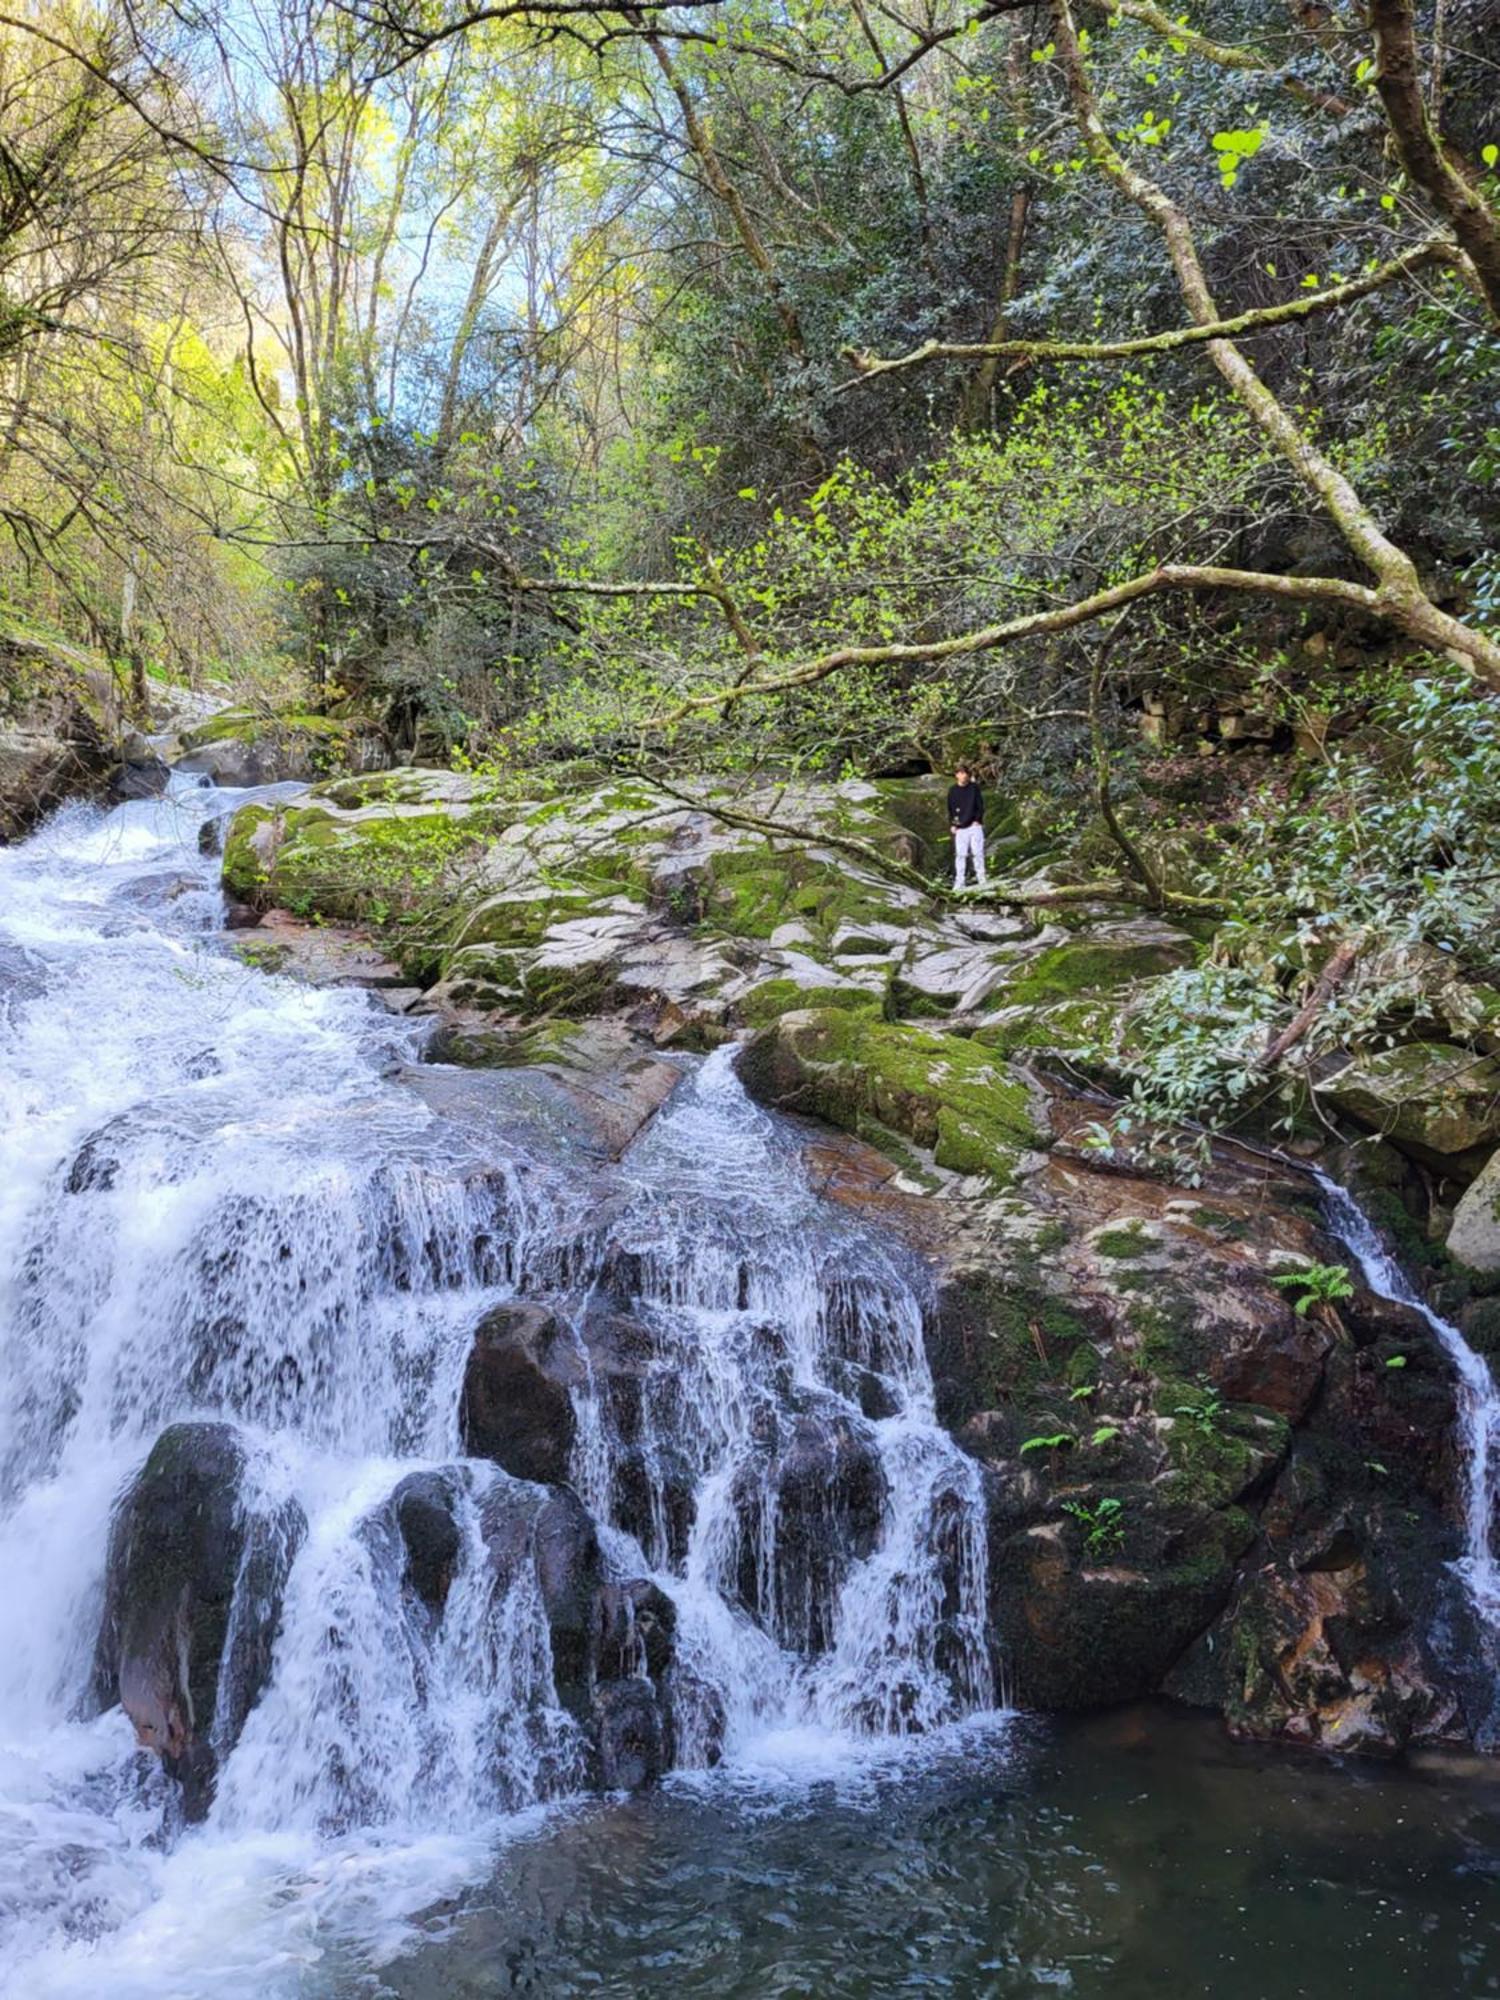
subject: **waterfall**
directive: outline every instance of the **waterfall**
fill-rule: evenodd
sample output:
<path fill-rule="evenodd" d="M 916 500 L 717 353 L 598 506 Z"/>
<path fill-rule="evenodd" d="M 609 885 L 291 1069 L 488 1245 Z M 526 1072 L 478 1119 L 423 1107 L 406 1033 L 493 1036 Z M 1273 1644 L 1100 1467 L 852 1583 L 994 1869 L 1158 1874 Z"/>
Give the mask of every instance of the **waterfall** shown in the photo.
<path fill-rule="evenodd" d="M 248 967 L 224 949 L 215 863 L 200 851 L 199 829 L 245 797 L 175 784 L 166 797 L 105 812 L 74 805 L 0 860 L 0 1951 L 19 1993 L 292 1993 L 323 1953 L 376 1963 L 411 1919 L 475 1874 L 513 1819 L 663 1757 L 687 1768 L 916 1737 L 994 1705 L 981 1474 L 936 1423 L 922 1335 L 928 1280 L 918 1259 L 809 1189 L 797 1134 L 744 1098 L 727 1052 L 689 1060 L 672 1099 L 617 1163 L 587 1155 L 517 1098 L 492 1129 L 440 1115 L 413 1086 L 422 1030 L 356 989 L 313 988 Z M 539 1486 L 464 1451 L 461 1406 L 476 1327 L 495 1308 L 545 1307 L 566 1350 L 573 1431 L 565 1486 Z M 141 1602 L 135 1578 L 161 1538 L 220 1580 L 204 1618 L 214 1657 L 185 1656 L 177 1597 Z M 136 1740 L 117 1700 L 127 1678 L 137 1725 L 175 1761 L 180 1787 Z"/>
<path fill-rule="evenodd" d="M 1457 1380 L 1461 1451 L 1464 1477 L 1464 1525 L 1466 1552 L 1459 1568 L 1478 1617 L 1491 1641 L 1500 1642 L 1500 1575 L 1494 1550 L 1497 1505 L 1500 1501 L 1500 1394 L 1487 1364 L 1469 1345 L 1458 1328 L 1423 1301 L 1352 1194 L 1322 1173 L 1317 1175 L 1330 1231 L 1354 1257 L 1369 1288 L 1383 1298 L 1411 1307 L 1425 1319 L 1451 1359 Z"/>

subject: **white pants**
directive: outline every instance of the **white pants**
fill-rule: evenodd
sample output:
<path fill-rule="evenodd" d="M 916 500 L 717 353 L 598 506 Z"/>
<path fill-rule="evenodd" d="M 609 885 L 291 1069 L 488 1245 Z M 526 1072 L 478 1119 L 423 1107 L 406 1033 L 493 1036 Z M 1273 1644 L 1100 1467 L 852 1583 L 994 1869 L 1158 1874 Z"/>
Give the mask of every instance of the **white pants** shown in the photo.
<path fill-rule="evenodd" d="M 954 828 L 953 835 L 955 854 L 955 890 L 964 889 L 968 861 L 972 858 L 977 885 L 983 888 L 986 883 L 984 829 L 977 823 L 967 828 Z"/>

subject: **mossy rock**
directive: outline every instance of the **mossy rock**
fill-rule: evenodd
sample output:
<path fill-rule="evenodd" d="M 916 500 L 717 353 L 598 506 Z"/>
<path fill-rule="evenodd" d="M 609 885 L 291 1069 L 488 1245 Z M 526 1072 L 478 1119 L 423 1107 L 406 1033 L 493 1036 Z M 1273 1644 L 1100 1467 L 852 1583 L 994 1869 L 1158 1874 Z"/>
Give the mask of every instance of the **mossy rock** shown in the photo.
<path fill-rule="evenodd" d="M 1004 988 L 1003 998 L 1008 1005 L 1045 1006 L 1055 1002 L 1085 1001 L 1097 995 L 1195 962 L 1197 948 L 1185 936 L 1180 943 L 1111 941 L 1086 937 L 1055 946 L 1027 962 Z"/>
<path fill-rule="evenodd" d="M 1117 1003 L 1081 998 L 1038 1007 L 1006 1010 L 998 1020 L 988 1021 L 974 1032 L 973 1040 L 1002 1054 L 1046 1050 L 1091 1054 L 1112 1045 L 1121 1010 Z"/>
<path fill-rule="evenodd" d="M 241 709 L 226 709 L 186 733 L 182 739 L 185 748 L 192 750 L 227 741 L 253 741 L 269 736 L 295 736 L 320 737 L 330 742 L 342 742 L 349 733 L 349 724 L 326 716 L 295 712 L 279 712 L 272 715 Z"/>
<path fill-rule="evenodd" d="M 821 1008 L 881 1013 L 884 995 L 863 987 L 851 985 L 809 988 L 790 978 L 772 978 L 755 985 L 736 1002 L 735 1013 L 746 1026 L 761 1028 L 777 1021 L 785 1014 L 804 1009 L 812 1002 Z"/>
<path fill-rule="evenodd" d="M 1471 1156 L 1478 1166 L 1485 1148 L 1500 1140 L 1500 1060 L 1443 1043 L 1415 1042 L 1357 1057 L 1317 1085 L 1319 1097 L 1419 1158 L 1440 1164 Z"/>
<path fill-rule="evenodd" d="M 882 1134 L 893 1133 L 932 1153 L 938 1167 L 1007 1185 L 1022 1151 L 1040 1144 L 1026 1086 L 989 1052 L 962 1039 L 876 1019 L 872 1011 L 821 1007 L 786 1015 L 753 1039 L 740 1057 L 740 1075 L 751 1095 L 766 1103 L 817 1117 L 879 1145 Z"/>
<path fill-rule="evenodd" d="M 1063 1300 L 1003 1269 L 984 1265 L 956 1270 L 946 1279 L 928 1330 L 927 1345 L 940 1421 L 957 1431 L 978 1413 L 1014 1408 L 1019 1414 L 1018 1424 L 995 1439 L 1000 1450 L 1016 1450 L 1034 1417 L 1039 1421 L 1055 1406 L 1060 1428 L 1073 1390 L 1087 1388 L 1098 1376 L 1099 1358 L 1084 1318 Z"/>

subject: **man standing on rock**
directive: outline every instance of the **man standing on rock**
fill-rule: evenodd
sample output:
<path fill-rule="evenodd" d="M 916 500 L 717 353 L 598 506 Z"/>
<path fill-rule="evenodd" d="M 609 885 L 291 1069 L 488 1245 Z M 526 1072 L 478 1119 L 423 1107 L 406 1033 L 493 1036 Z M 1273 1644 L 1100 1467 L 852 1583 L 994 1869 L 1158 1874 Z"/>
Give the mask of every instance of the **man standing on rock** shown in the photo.
<path fill-rule="evenodd" d="M 963 891 L 969 860 L 973 861 L 977 887 L 983 888 L 986 884 L 983 818 L 984 803 L 980 786 L 966 765 L 960 764 L 955 772 L 955 782 L 949 789 L 947 803 L 955 850 L 955 891 Z"/>

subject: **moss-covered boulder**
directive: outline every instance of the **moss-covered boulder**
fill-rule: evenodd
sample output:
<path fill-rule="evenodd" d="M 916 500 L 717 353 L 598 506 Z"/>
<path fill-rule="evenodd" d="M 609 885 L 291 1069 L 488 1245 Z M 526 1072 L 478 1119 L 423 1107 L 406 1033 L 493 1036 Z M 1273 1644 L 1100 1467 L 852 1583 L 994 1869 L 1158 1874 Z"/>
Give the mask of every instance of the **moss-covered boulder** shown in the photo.
<path fill-rule="evenodd" d="M 739 1073 L 749 1093 L 763 1103 L 813 1116 L 879 1144 L 910 1142 L 942 1169 L 1004 1185 L 1014 1177 L 1019 1157 L 1041 1139 L 1027 1084 L 991 1053 L 960 1039 L 878 1019 L 869 1011 L 845 1008 L 815 1008 L 786 1015 L 751 1041 L 739 1059 Z"/>
<path fill-rule="evenodd" d="M 246 788 L 281 782 L 311 781 L 337 772 L 377 770 L 389 762 L 389 747 L 378 726 L 301 712 L 265 712 L 244 708 L 228 708 L 185 733 L 178 769 L 204 775 L 225 787 Z"/>
<path fill-rule="evenodd" d="M 1354 1057 L 1316 1086 L 1325 1102 L 1420 1158 L 1444 1167 L 1500 1140 L 1500 1060 L 1445 1043 L 1411 1042 L 1380 1052 Z"/>

